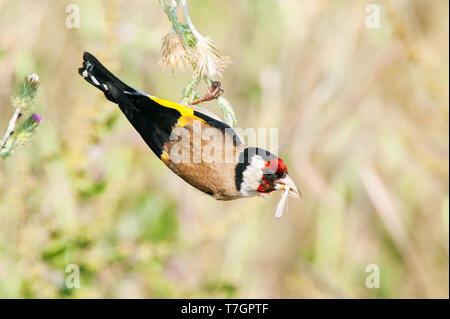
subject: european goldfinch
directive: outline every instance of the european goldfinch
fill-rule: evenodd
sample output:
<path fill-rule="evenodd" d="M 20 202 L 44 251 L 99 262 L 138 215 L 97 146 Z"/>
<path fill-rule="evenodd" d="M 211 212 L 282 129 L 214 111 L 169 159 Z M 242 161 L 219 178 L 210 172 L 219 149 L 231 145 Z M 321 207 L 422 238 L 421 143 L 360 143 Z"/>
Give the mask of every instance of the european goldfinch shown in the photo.
<path fill-rule="evenodd" d="M 153 152 L 163 161 L 166 166 L 192 186 L 218 200 L 231 200 L 258 195 L 264 197 L 269 193 L 277 189 L 283 189 L 292 196 L 298 198 L 300 194 L 293 180 L 289 177 L 287 168 L 283 160 L 263 149 L 259 148 L 246 146 L 236 132 L 214 115 L 195 106 L 186 106 L 158 98 L 144 93 L 125 84 L 104 67 L 93 55 L 85 52 L 83 56 L 83 65 L 79 70 L 79 74 L 88 82 L 102 91 L 108 100 L 116 103 Z M 205 159 L 206 150 L 221 151 L 211 160 Z M 200 133 L 199 143 L 195 144 L 195 135 Z M 181 161 L 179 156 L 180 151 L 184 154 Z"/>

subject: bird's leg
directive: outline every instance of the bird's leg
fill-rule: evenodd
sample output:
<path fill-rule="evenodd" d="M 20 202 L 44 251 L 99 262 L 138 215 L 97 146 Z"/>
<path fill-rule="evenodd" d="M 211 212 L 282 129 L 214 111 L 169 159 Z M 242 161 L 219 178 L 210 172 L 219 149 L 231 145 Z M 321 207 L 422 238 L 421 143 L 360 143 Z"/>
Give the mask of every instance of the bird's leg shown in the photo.
<path fill-rule="evenodd" d="M 218 81 L 214 81 L 216 82 L 213 82 L 208 91 L 202 98 L 191 103 L 189 104 L 191 105 L 195 105 L 204 102 L 210 101 L 217 98 L 221 95 L 222 95 L 224 91 L 220 88 L 221 83 Z"/>

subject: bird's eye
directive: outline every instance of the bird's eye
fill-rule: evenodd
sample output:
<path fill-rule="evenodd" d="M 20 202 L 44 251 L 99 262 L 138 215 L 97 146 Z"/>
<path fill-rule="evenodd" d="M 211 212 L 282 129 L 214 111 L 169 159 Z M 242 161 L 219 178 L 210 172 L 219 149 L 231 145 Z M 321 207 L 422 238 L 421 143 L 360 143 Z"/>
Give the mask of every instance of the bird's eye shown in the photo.
<path fill-rule="evenodd" d="M 278 176 L 280 179 L 285 178 L 287 174 L 287 170 L 283 170 L 280 175 L 279 173 L 278 175 Z M 280 172 L 276 172 L 278 173 Z"/>
<path fill-rule="evenodd" d="M 275 184 L 274 180 L 268 180 L 266 174 L 265 176 L 261 181 L 257 189 L 257 191 L 261 192 L 262 193 L 269 193 L 275 190 Z"/>
<path fill-rule="evenodd" d="M 264 168 L 263 170 L 263 174 L 266 180 L 272 181 L 278 178 L 277 173 L 277 171 L 273 171 L 272 169 L 268 168 Z"/>

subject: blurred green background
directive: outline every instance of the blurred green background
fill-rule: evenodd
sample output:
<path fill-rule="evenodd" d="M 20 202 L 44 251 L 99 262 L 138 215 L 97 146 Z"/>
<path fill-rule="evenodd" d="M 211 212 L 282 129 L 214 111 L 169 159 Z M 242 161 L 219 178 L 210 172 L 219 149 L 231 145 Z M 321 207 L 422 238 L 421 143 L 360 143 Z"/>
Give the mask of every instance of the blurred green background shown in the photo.
<path fill-rule="evenodd" d="M 239 127 L 279 127 L 279 152 L 304 195 L 300 201 L 289 201 L 289 209 L 280 221 L 272 214 L 281 194 L 273 194 L 269 200 L 255 198 L 222 203 L 198 192 L 173 174 L 153 154 L 118 109 L 77 74 L 85 50 L 92 52 L 124 81 L 151 94 L 178 102 L 192 71 L 170 73 L 157 68 L 161 39 L 170 29 L 170 24 L 157 0 L 109 1 L 0 1 L 0 130 L 2 135 L 14 110 L 8 101 L 16 83 L 32 72 L 39 74 L 41 82 L 35 110 L 45 118 L 31 144 L 18 149 L 12 157 L 0 160 L 0 297 L 13 298 L 195 298 L 199 297 L 284 298 L 376 298 L 449 297 L 449 44 L 449 1 L 406 1 L 188 0 L 192 20 L 203 35 L 210 35 L 233 62 L 219 80 L 235 110 Z M 65 28 L 66 6 L 71 3 L 80 5 L 80 29 Z M 79 290 L 65 287 L 66 265 L 79 264 L 81 283 Z M 375 2 L 380 8 L 380 29 L 366 28 L 366 4 Z M 365 284 L 367 264 L 380 266 L 380 289 L 368 289 Z M 202 105 L 221 115 L 215 101 Z"/>

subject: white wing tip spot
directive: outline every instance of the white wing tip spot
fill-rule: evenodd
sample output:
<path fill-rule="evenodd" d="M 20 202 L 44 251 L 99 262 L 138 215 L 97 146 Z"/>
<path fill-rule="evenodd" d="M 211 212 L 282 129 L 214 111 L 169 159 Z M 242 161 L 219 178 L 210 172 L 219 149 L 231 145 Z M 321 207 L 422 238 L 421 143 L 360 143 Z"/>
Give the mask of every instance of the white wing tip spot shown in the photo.
<path fill-rule="evenodd" d="M 100 82 L 92 75 L 90 76 L 92 80 L 96 85 L 100 85 Z"/>

